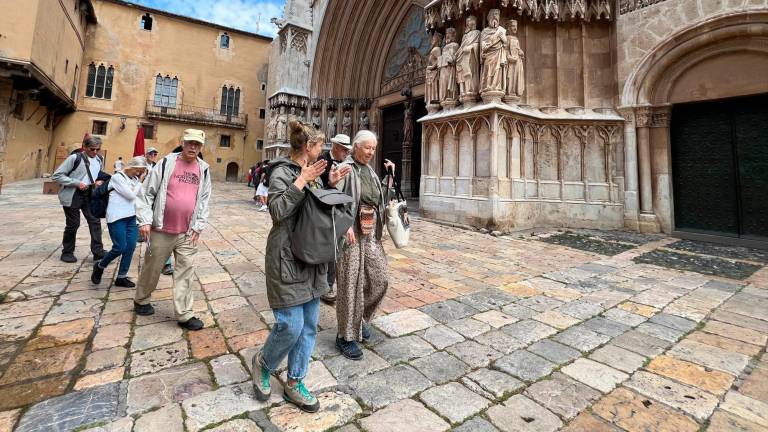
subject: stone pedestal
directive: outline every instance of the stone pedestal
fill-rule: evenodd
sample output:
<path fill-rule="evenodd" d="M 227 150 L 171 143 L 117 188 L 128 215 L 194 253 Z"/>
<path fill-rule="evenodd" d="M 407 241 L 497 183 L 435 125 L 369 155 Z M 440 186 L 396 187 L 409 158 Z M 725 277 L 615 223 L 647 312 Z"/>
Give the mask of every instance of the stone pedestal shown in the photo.
<path fill-rule="evenodd" d="M 423 217 L 457 224 L 508 232 L 537 227 L 565 227 L 607 229 L 618 229 L 624 225 L 624 177 L 614 177 L 618 171 L 613 151 L 623 151 L 622 118 L 614 113 L 595 114 L 589 120 L 562 110 L 549 114 L 507 105 L 486 105 L 468 113 L 464 110 L 444 111 L 428 115 L 419 120 L 423 124 L 420 210 Z M 410 165 L 410 155 L 404 151 L 403 178 L 407 175 L 406 155 Z M 570 172 L 567 180 L 563 173 Z"/>
<path fill-rule="evenodd" d="M 442 108 L 447 110 L 454 109 L 457 105 L 458 107 L 458 101 L 454 100 L 444 100 L 446 101 L 442 101 L 440 105 L 442 106 Z"/>
<path fill-rule="evenodd" d="M 475 93 L 468 93 L 460 97 L 461 102 L 466 108 L 470 108 L 476 105 L 478 100 L 478 95 Z"/>
<path fill-rule="evenodd" d="M 485 91 L 481 93 L 481 97 L 484 103 L 501 103 L 502 99 L 506 94 L 502 91 Z"/>

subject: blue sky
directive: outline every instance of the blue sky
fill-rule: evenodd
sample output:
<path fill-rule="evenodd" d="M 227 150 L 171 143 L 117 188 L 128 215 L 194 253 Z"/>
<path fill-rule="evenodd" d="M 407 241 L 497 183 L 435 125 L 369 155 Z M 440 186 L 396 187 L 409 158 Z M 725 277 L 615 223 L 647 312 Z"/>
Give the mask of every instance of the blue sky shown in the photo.
<path fill-rule="evenodd" d="M 132 0 L 133 3 L 203 20 L 230 27 L 274 37 L 278 28 L 269 22 L 272 17 L 281 17 L 284 9 L 284 0 Z"/>

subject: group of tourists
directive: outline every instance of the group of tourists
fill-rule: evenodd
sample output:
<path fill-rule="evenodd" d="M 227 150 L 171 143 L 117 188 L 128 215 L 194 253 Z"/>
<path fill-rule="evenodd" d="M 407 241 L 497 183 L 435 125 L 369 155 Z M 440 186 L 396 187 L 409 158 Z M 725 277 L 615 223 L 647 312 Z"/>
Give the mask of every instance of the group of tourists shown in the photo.
<path fill-rule="evenodd" d="M 267 203 L 268 191 L 267 180 L 270 161 L 268 160 L 264 160 L 252 166 L 248 172 L 248 187 L 254 186 L 255 190 L 255 193 L 253 198 L 259 206 L 258 211 L 265 212 L 268 210 Z"/>
<path fill-rule="evenodd" d="M 354 138 L 341 134 L 331 138 L 332 148 L 323 153 L 324 134 L 308 124 L 292 119 L 289 123 L 291 151 L 289 156 L 258 164 L 251 172 L 253 186 L 268 188 L 260 204 L 270 213 L 273 224 L 266 243 L 265 262 L 268 301 L 275 320 L 267 340 L 253 360 L 252 374 L 256 397 L 266 401 L 271 395 L 270 380 L 287 356 L 288 371 L 283 397 L 304 411 L 317 412 L 320 403 L 304 384 L 315 343 L 321 299 L 336 303 L 338 326 L 336 346 L 345 357 L 359 361 L 364 356 L 359 344 L 371 337 L 369 324 L 388 288 L 387 261 L 381 240 L 385 221 L 385 207 L 390 197 L 391 179 L 382 183 L 370 164 L 377 148 L 377 136 L 372 132 L 362 129 Z M 96 137 L 86 139 L 82 151 L 68 157 L 52 177 L 62 185 L 59 196 L 66 218 L 61 260 L 76 263 L 74 251 L 80 211 L 89 223 L 94 264 L 91 282 L 99 284 L 106 267 L 121 256 L 115 286 L 135 288 L 134 310 L 139 316 L 155 313 L 150 298 L 171 255 L 175 257 L 173 300 L 179 325 L 189 330 L 200 330 L 204 324 L 193 313 L 193 257 L 208 217 L 211 186 L 209 167 L 198 154 L 205 142 L 204 131 L 186 129 L 180 148 L 155 163 L 156 154 L 128 159 L 112 177 L 103 172 L 104 160 L 99 154 L 102 141 Z M 298 259 L 292 245 L 297 224 L 302 226 L 302 239 L 331 238 L 331 255 L 327 261 L 311 263 Z M 320 190 L 343 197 L 331 229 L 319 219 L 307 219 L 310 195 L 315 196 Z M 93 190 L 108 183 L 106 218 L 112 244 L 110 252 L 102 250 L 100 219 L 91 213 L 89 203 Z M 127 278 L 137 239 L 142 239 L 148 244 L 138 281 L 134 283 Z M 349 222 L 340 232 L 336 232 L 335 220 Z M 394 164 L 386 160 L 385 166 L 390 174 L 394 174 Z"/>
<path fill-rule="evenodd" d="M 90 280 L 96 285 L 100 284 L 105 269 L 114 259 L 121 258 L 115 282 L 115 286 L 135 288 L 134 309 L 138 315 L 151 315 L 155 312 L 149 300 L 157 285 L 161 273 L 168 273 L 172 254 L 175 259 L 173 298 L 176 315 L 180 326 L 193 331 L 203 328 L 203 322 L 194 316 L 192 291 L 193 271 L 192 258 L 196 252 L 200 235 L 207 221 L 211 189 L 209 166 L 198 156 L 205 142 L 205 132 L 188 128 L 184 133 L 181 147 L 157 162 L 158 150 L 151 147 L 144 156 L 134 157 L 121 165 L 112 177 L 103 171 L 104 161 L 99 154 L 102 142 L 98 137 L 86 138 L 81 151 L 73 152 L 57 169 L 51 178 L 60 184 L 59 198 L 66 217 L 61 260 L 72 263 L 78 261 L 74 254 L 76 233 L 79 226 L 81 211 L 89 225 L 94 265 Z M 107 204 L 104 216 L 113 246 L 107 253 L 103 249 L 100 217 L 92 212 L 97 190 L 104 185 Z M 147 242 L 147 250 L 137 284 L 127 277 L 138 239 Z"/>

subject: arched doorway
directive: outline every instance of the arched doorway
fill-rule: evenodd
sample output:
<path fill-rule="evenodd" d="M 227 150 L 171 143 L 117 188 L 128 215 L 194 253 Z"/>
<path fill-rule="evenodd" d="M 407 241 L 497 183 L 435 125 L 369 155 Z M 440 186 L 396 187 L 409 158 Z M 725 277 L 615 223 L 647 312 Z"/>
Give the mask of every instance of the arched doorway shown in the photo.
<path fill-rule="evenodd" d="M 239 169 L 238 164 L 234 162 L 230 162 L 227 166 L 226 171 L 226 181 L 229 182 L 235 182 L 239 181 Z"/>
<path fill-rule="evenodd" d="M 639 219 L 657 223 L 661 230 L 685 238 L 768 248 L 768 156 L 768 77 L 768 13 L 731 15 L 683 30 L 656 47 L 628 80 L 622 95 L 622 106 L 632 107 L 633 133 L 625 136 L 629 150 L 636 146 L 635 181 L 639 183 Z M 628 158 L 627 173 L 632 170 Z"/>

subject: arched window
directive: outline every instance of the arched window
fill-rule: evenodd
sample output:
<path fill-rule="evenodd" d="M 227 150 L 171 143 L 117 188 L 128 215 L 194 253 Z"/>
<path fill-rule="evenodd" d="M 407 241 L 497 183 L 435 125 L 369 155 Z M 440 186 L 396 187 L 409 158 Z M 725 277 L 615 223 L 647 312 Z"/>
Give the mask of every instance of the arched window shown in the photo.
<path fill-rule="evenodd" d="M 154 105 L 157 106 L 175 108 L 177 101 L 178 79 L 177 77 L 172 78 L 167 75 L 163 78 L 159 73 L 156 77 L 156 83 L 154 97 Z"/>
<path fill-rule="evenodd" d="M 92 97 L 106 99 L 111 99 L 114 76 L 114 67 L 109 65 L 108 69 L 104 64 L 100 64 L 98 67 L 92 62 L 88 67 L 88 77 L 86 91 L 86 97 Z"/>
<path fill-rule="evenodd" d="M 96 67 L 92 62 L 88 67 L 88 75 L 87 82 L 86 97 L 94 97 L 94 85 L 96 78 Z"/>
<path fill-rule="evenodd" d="M 220 114 L 224 116 L 227 112 L 227 96 L 228 94 L 226 85 L 222 87 L 221 100 L 221 105 Z"/>
<path fill-rule="evenodd" d="M 221 35 L 220 40 L 220 48 L 228 49 L 230 44 L 230 36 L 225 32 Z"/>
<path fill-rule="evenodd" d="M 142 15 L 141 21 L 140 28 L 144 30 L 151 31 L 152 29 L 153 19 L 148 12 L 143 17 Z"/>
<path fill-rule="evenodd" d="M 95 92 L 94 96 L 97 98 L 104 98 L 104 89 L 106 78 L 106 69 L 104 65 L 100 65 L 97 69 L 97 72 L 95 86 Z"/>
<path fill-rule="evenodd" d="M 226 87 L 228 86 L 222 86 L 220 114 L 223 115 L 239 115 L 240 96 L 241 92 L 239 88 L 235 89 L 235 86 Z"/>
<path fill-rule="evenodd" d="M 106 79 L 104 91 L 104 99 L 111 99 L 113 81 L 114 77 L 114 69 L 111 65 L 107 70 L 106 77 Z"/>

